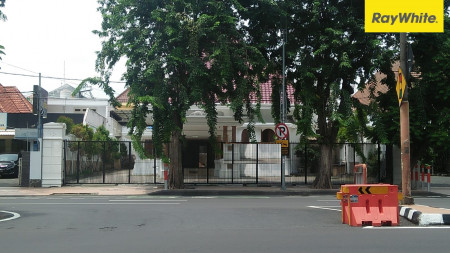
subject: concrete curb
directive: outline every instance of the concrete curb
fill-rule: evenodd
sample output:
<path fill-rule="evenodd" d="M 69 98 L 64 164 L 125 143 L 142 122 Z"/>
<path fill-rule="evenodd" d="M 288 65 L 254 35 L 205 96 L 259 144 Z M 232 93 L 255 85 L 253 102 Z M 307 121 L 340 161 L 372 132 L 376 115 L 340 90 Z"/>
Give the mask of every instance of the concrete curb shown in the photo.
<path fill-rule="evenodd" d="M 235 196 L 239 195 L 248 196 L 300 196 L 323 195 L 336 195 L 337 190 L 304 190 L 296 191 L 288 190 L 284 191 L 278 190 L 243 190 L 237 189 L 233 190 L 227 189 L 226 190 L 222 189 L 177 189 L 175 190 L 161 190 L 150 193 L 147 195 L 162 196 Z"/>
<path fill-rule="evenodd" d="M 445 214 L 427 213 L 423 213 L 420 211 L 416 210 L 412 208 L 401 206 L 400 209 L 400 216 L 401 216 L 420 226 L 437 225 L 450 225 L 450 214 Z"/>

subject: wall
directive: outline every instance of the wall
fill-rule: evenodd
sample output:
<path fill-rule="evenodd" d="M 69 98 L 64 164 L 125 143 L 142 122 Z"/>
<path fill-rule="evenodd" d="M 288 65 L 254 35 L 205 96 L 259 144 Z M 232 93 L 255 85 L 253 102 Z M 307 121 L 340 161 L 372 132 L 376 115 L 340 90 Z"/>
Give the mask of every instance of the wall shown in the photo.
<path fill-rule="evenodd" d="M 61 123 L 55 123 L 51 122 L 51 123 L 44 124 L 43 138 L 42 161 L 42 187 L 58 187 L 62 186 L 63 182 L 63 140 L 65 136 L 65 132 L 66 128 L 65 124 Z"/>

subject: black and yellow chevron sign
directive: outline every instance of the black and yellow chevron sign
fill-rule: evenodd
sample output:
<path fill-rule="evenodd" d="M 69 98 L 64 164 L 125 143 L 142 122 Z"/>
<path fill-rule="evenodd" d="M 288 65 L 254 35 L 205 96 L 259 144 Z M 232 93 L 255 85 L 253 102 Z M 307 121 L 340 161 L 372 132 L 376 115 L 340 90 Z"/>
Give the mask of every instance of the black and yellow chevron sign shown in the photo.
<path fill-rule="evenodd" d="M 388 187 L 386 186 L 362 186 L 358 188 L 358 192 L 361 194 L 388 194 Z"/>

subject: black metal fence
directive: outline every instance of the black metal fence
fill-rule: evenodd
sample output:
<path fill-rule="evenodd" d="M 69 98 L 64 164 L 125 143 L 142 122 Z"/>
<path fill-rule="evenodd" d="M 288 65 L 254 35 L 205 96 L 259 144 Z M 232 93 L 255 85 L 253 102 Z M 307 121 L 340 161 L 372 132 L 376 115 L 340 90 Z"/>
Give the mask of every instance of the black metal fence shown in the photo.
<path fill-rule="evenodd" d="M 127 141 L 64 141 L 64 184 L 125 184 L 156 183 L 163 183 L 162 172 L 162 166 L 159 159 L 153 159 L 154 155 L 152 146 L 148 147 L 148 143 L 142 143 L 146 152 L 147 157 L 153 157 L 146 159 L 140 159 L 134 150 L 131 142 Z"/>
<path fill-rule="evenodd" d="M 183 157 L 183 167 L 184 183 L 189 184 L 265 184 L 272 185 L 281 184 L 281 167 L 282 157 L 280 145 L 271 143 L 222 143 L 219 148 L 214 149 L 206 142 L 192 141 L 184 146 Z M 137 155 L 129 141 L 65 141 L 64 164 L 64 184 L 117 184 L 164 183 L 163 162 L 156 157 L 151 141 L 142 143 L 148 159 L 142 159 Z M 379 183 L 386 177 L 386 150 L 383 145 L 368 143 L 340 143 L 333 145 L 333 160 L 331 178 L 333 184 L 339 184 L 352 183 L 354 179 L 354 164 L 367 163 L 368 173 L 368 183 Z M 285 159 L 285 179 L 287 185 L 311 184 L 319 172 L 320 145 L 315 143 L 302 144 L 298 143 L 289 143 L 289 153 Z"/>
<path fill-rule="evenodd" d="M 193 184 L 212 183 L 217 184 L 221 183 L 228 184 L 281 184 L 281 166 L 282 158 L 280 145 L 271 143 L 222 143 L 221 149 L 215 152 L 212 156 L 206 153 L 198 152 L 203 159 L 199 159 L 199 167 L 184 167 L 184 182 Z M 338 184 L 354 183 L 354 166 L 364 162 L 367 166 L 368 183 L 379 183 L 386 177 L 386 151 L 383 145 L 368 143 L 338 143 L 333 145 L 333 161 L 331 175 L 332 184 Z M 289 152 L 285 160 L 285 182 L 290 185 L 311 184 L 319 172 L 320 145 L 313 143 L 306 144 L 294 143 L 289 143 Z M 209 163 L 206 159 L 214 157 L 214 164 Z"/>

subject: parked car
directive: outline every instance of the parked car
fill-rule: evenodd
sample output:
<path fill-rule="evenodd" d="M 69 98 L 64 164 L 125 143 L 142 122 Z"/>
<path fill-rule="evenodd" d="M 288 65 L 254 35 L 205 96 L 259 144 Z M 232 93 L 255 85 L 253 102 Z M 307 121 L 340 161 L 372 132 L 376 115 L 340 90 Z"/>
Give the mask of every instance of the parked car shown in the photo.
<path fill-rule="evenodd" d="M 9 176 L 12 177 L 18 177 L 19 165 L 19 154 L 0 154 L 0 176 L 3 177 Z"/>

